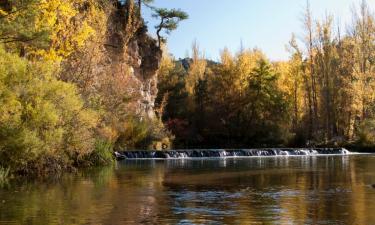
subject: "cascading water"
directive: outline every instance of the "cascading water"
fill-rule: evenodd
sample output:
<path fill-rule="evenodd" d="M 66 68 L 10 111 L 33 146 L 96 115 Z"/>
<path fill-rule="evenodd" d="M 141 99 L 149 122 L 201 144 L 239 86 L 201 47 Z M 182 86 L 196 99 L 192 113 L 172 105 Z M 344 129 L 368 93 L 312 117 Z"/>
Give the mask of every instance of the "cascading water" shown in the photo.
<path fill-rule="evenodd" d="M 153 151 L 133 151 L 115 152 L 115 155 L 118 160 L 127 159 L 168 159 L 191 158 L 214 158 L 237 157 L 272 156 L 303 156 L 326 155 L 346 155 L 351 153 L 343 148 L 325 148 L 303 149 L 284 149 L 280 148 L 278 149 L 242 149 L 232 150 L 216 149 L 184 150 Z"/>

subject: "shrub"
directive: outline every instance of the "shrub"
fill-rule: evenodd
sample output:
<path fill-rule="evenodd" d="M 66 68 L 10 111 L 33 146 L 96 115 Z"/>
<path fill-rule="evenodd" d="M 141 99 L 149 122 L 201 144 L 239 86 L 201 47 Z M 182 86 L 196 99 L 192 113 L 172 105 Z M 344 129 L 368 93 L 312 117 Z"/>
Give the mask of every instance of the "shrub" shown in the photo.
<path fill-rule="evenodd" d="M 5 182 L 8 177 L 10 173 L 10 169 L 8 168 L 4 168 L 0 166 L 0 183 L 1 183 Z"/>
<path fill-rule="evenodd" d="M 0 164 L 11 168 L 16 171 L 22 171 L 36 166 L 29 164 L 49 165 L 39 160 L 57 161 L 67 165 L 71 165 L 92 151 L 94 144 L 93 131 L 96 126 L 97 120 L 96 114 L 92 111 L 85 109 L 83 102 L 79 96 L 74 85 L 57 80 L 54 76 L 57 72 L 58 65 L 46 62 L 30 62 L 14 54 L 7 53 L 0 47 L 0 160 Z"/>
<path fill-rule="evenodd" d="M 107 141 L 103 140 L 96 140 L 94 150 L 85 158 L 84 162 L 88 162 L 92 165 L 108 165 L 114 162 L 113 149 L 113 144 Z"/>
<path fill-rule="evenodd" d="M 10 175 L 10 169 L 8 168 L 3 168 L 1 165 L 0 167 L 0 188 L 2 188 L 8 184 L 8 179 Z"/>
<path fill-rule="evenodd" d="M 358 144 L 366 146 L 375 145 L 375 120 L 364 120 L 359 127 L 358 138 Z"/>
<path fill-rule="evenodd" d="M 167 145 L 167 149 L 171 145 L 169 140 L 172 136 L 164 127 L 161 121 L 157 119 L 148 119 L 144 118 L 130 117 L 124 124 L 123 128 L 120 130 L 120 134 L 116 141 L 115 148 L 117 150 L 142 149 L 161 149 L 156 146 L 158 141 L 161 144 Z"/>

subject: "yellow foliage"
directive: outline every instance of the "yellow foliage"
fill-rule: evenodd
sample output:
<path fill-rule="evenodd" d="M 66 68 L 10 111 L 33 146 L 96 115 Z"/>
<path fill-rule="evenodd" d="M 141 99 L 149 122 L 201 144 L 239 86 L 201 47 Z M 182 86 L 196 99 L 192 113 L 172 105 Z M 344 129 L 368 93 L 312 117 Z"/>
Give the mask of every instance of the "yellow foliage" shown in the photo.
<path fill-rule="evenodd" d="M 197 84 L 199 80 L 203 80 L 206 71 L 207 63 L 205 59 L 204 58 L 204 54 L 201 53 L 198 45 L 195 41 L 192 46 L 192 61 L 190 65 L 189 72 L 186 78 L 186 89 L 189 94 L 192 95 L 195 93 L 195 89 Z"/>
<path fill-rule="evenodd" d="M 7 15 L 0 26 L 0 29 L 4 34 L 21 39 L 29 40 L 18 43 L 10 43 L 10 48 L 21 47 L 29 58 L 43 58 L 47 60 L 59 61 L 68 56 L 73 52 L 83 47 L 85 43 L 89 38 L 94 36 L 98 21 L 104 21 L 105 11 L 99 7 L 98 2 L 91 0 L 35 0 L 33 1 L 17 1 L 13 4 L 15 8 L 27 8 L 27 10 L 17 10 L 13 13 L 8 15 L 4 10 L 0 10 L 0 15 Z"/>
<path fill-rule="evenodd" d="M 242 96 L 249 84 L 249 80 L 251 76 L 252 71 L 257 67 L 257 63 L 261 60 L 267 61 L 265 56 L 260 50 L 256 49 L 252 50 L 248 49 L 237 53 L 236 56 L 232 56 L 231 52 L 226 48 L 221 52 L 221 63 L 220 70 L 222 70 L 221 74 L 225 75 L 220 79 L 226 79 L 231 86 L 228 91 L 238 92 Z"/>

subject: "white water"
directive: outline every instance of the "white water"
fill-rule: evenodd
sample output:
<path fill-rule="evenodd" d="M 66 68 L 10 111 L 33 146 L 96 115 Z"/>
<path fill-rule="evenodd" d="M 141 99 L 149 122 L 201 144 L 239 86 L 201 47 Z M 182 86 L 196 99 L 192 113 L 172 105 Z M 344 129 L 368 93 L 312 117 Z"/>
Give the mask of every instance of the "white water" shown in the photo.
<path fill-rule="evenodd" d="M 181 150 L 159 151 L 139 151 L 117 152 L 115 154 L 118 159 L 171 159 L 204 158 L 219 158 L 252 157 L 265 157 L 288 156 L 308 156 L 331 155 L 344 155 L 355 154 L 343 148 L 335 148 L 337 149 L 330 148 L 320 149 L 316 148 L 312 149 L 276 149 L 240 149 L 236 150 L 212 149 L 188 150 Z"/>

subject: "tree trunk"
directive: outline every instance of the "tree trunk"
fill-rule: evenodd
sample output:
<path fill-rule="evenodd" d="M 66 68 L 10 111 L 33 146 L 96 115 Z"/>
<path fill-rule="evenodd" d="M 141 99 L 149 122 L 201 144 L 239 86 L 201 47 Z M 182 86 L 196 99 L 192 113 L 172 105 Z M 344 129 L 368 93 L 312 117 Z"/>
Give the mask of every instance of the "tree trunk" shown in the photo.
<path fill-rule="evenodd" d="M 138 0 L 138 7 L 139 17 L 141 17 L 141 12 L 142 8 L 141 10 L 142 6 L 142 0 Z"/>

